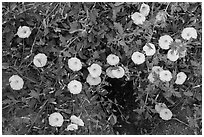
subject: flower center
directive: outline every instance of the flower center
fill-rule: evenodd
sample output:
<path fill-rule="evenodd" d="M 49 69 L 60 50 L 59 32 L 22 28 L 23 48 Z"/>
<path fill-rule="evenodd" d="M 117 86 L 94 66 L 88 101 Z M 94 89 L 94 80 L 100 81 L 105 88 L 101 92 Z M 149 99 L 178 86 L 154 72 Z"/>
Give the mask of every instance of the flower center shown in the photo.
<path fill-rule="evenodd" d="M 167 40 L 163 41 L 166 43 L 169 41 Z"/>
<path fill-rule="evenodd" d="M 77 85 L 72 86 L 75 88 L 77 88 Z"/>
<path fill-rule="evenodd" d="M 55 117 L 55 121 L 58 121 L 60 119 L 56 118 Z"/>

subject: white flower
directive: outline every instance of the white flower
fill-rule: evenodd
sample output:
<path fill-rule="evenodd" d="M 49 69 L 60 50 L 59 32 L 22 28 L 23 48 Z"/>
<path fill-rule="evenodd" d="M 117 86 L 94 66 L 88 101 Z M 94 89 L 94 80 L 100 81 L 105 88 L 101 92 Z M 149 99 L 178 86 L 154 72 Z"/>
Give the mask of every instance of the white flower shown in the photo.
<path fill-rule="evenodd" d="M 170 120 L 171 119 L 173 114 L 172 113 L 169 109 L 165 108 L 161 110 L 159 114 L 160 114 L 160 117 L 164 120 Z"/>
<path fill-rule="evenodd" d="M 82 90 L 82 86 L 81 82 L 80 82 L 76 80 L 71 80 L 73 81 L 69 82 L 68 87 L 69 91 L 73 94 L 79 94 Z"/>
<path fill-rule="evenodd" d="M 64 121 L 63 117 L 60 113 L 56 112 L 52 113 L 49 117 L 49 124 L 54 127 L 58 127 L 62 126 L 62 125 Z"/>
<path fill-rule="evenodd" d="M 145 59 L 145 55 L 143 53 L 137 52 L 135 52 L 133 53 L 131 58 L 134 63 L 139 65 L 140 64 L 144 63 Z"/>
<path fill-rule="evenodd" d="M 184 29 L 183 30 L 181 34 L 181 36 L 183 39 L 190 40 L 192 38 L 196 39 L 197 37 L 197 33 L 196 29 L 193 28 L 193 27 L 189 27 Z"/>
<path fill-rule="evenodd" d="M 150 9 L 149 5 L 143 3 L 140 8 L 140 13 L 144 15 L 144 16 L 148 16 L 148 15 L 150 11 Z"/>
<path fill-rule="evenodd" d="M 47 56 L 45 54 L 41 53 L 38 54 L 34 57 L 33 62 L 36 67 L 44 67 L 46 65 L 47 61 Z"/>
<path fill-rule="evenodd" d="M 30 28 L 26 26 L 21 27 L 21 25 L 18 29 L 17 34 L 20 38 L 28 38 L 30 36 L 31 32 Z"/>
<path fill-rule="evenodd" d="M 101 78 L 99 77 L 92 77 L 89 73 L 86 79 L 86 82 L 90 84 L 88 85 L 97 85 L 101 83 Z"/>
<path fill-rule="evenodd" d="M 159 103 L 155 105 L 155 109 L 159 114 L 161 110 L 167 108 L 167 106 L 163 103 Z"/>
<path fill-rule="evenodd" d="M 112 54 L 108 55 L 108 57 L 106 59 L 108 64 L 111 65 L 117 65 L 119 62 L 119 57 L 113 54 Z"/>
<path fill-rule="evenodd" d="M 74 57 L 72 59 L 71 57 L 68 61 L 68 65 L 71 70 L 75 71 L 79 71 L 82 67 L 82 63 L 81 62 L 78 58 Z"/>
<path fill-rule="evenodd" d="M 156 49 L 154 44 L 150 43 L 148 43 L 143 47 L 143 51 L 144 50 L 146 55 L 149 56 L 151 56 L 155 54 L 156 53 Z M 147 46 L 147 44 L 148 44 L 148 45 Z"/>
<path fill-rule="evenodd" d="M 167 54 L 167 58 L 172 61 L 176 61 L 179 57 L 179 54 L 177 50 L 174 50 L 170 49 Z"/>
<path fill-rule="evenodd" d="M 167 13 L 164 11 L 159 11 L 156 16 L 156 22 L 161 22 L 159 21 L 164 22 L 165 22 L 167 18 Z"/>
<path fill-rule="evenodd" d="M 180 72 L 177 74 L 177 78 L 175 82 L 177 84 L 182 85 L 185 81 L 187 77 L 187 76 L 184 72 Z"/>
<path fill-rule="evenodd" d="M 159 39 L 159 46 L 163 49 L 169 49 L 169 45 L 173 42 L 173 39 L 168 35 L 163 35 L 165 36 L 161 36 Z"/>
<path fill-rule="evenodd" d="M 146 19 L 144 15 L 138 12 L 135 12 L 135 13 L 131 15 L 131 17 L 133 21 L 136 25 L 143 24 L 143 23 Z"/>
<path fill-rule="evenodd" d="M 123 77 L 125 73 L 124 69 L 120 66 L 118 67 L 116 68 L 118 69 L 113 69 L 112 71 L 112 75 L 116 78 L 122 78 Z"/>
<path fill-rule="evenodd" d="M 163 69 L 159 66 L 153 66 L 152 68 L 152 72 L 157 73 L 155 74 L 159 74 Z"/>
<path fill-rule="evenodd" d="M 84 124 L 83 120 L 78 117 L 74 115 L 73 114 L 70 118 L 71 122 L 80 126 L 84 126 Z"/>
<path fill-rule="evenodd" d="M 13 90 L 19 90 L 23 88 L 24 82 L 22 78 L 17 75 L 14 75 L 10 77 L 9 80 L 10 85 Z"/>
<path fill-rule="evenodd" d="M 150 73 L 148 77 L 149 81 L 152 83 L 153 83 L 155 79 L 154 78 L 153 73 Z"/>
<path fill-rule="evenodd" d="M 101 75 L 102 71 L 102 69 L 100 65 L 93 63 L 89 68 L 88 66 L 88 70 L 92 77 L 99 77 Z"/>
<path fill-rule="evenodd" d="M 110 67 L 106 69 L 106 73 L 108 77 L 113 78 L 115 78 L 112 73 L 113 68 L 111 67 Z"/>
<path fill-rule="evenodd" d="M 171 80 L 172 79 L 172 75 L 170 71 L 168 70 L 164 70 L 159 73 L 160 80 L 163 80 L 161 81 L 166 82 L 167 80 L 167 82 Z"/>
<path fill-rule="evenodd" d="M 66 130 L 71 131 L 77 130 L 78 129 L 78 125 L 76 124 L 69 124 L 66 129 Z"/>

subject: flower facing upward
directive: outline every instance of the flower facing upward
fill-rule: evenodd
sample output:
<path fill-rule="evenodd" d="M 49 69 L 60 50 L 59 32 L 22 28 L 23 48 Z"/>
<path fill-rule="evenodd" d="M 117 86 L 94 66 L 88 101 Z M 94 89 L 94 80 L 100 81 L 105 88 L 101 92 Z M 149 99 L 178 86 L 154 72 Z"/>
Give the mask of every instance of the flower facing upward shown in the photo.
<path fill-rule="evenodd" d="M 111 67 L 110 67 L 106 69 L 106 73 L 108 77 L 113 78 L 115 78 L 112 73 L 113 68 Z"/>
<path fill-rule="evenodd" d="M 102 69 L 100 65 L 93 63 L 89 68 L 88 66 L 88 70 L 91 76 L 94 77 L 99 77 L 101 75 L 102 71 Z"/>
<path fill-rule="evenodd" d="M 173 114 L 172 113 L 168 108 L 165 108 L 161 110 L 159 114 L 160 114 L 160 117 L 164 120 L 170 120 L 171 119 Z"/>
<path fill-rule="evenodd" d="M 82 90 L 82 86 L 81 82 L 80 82 L 76 80 L 71 80 L 73 81 L 69 82 L 68 87 L 69 91 L 73 94 L 79 94 Z"/>
<path fill-rule="evenodd" d="M 71 131 L 77 130 L 78 129 L 78 125 L 76 124 L 69 124 L 66 129 L 66 130 Z"/>
<path fill-rule="evenodd" d="M 74 115 L 73 114 L 70 118 L 71 122 L 80 126 L 84 126 L 84 124 L 83 120 L 78 117 Z"/>
<path fill-rule="evenodd" d="M 163 49 L 169 49 L 169 45 L 173 42 L 173 39 L 168 35 L 163 35 L 165 36 L 161 36 L 159 39 L 159 46 Z"/>
<path fill-rule="evenodd" d="M 22 78 L 17 75 L 14 75 L 10 77 L 9 80 L 10 85 L 13 90 L 19 90 L 23 88 L 24 82 Z"/>
<path fill-rule="evenodd" d="M 131 17 L 133 21 L 136 25 L 143 24 L 146 19 L 144 15 L 138 12 L 135 12 L 135 13 L 131 15 Z"/>
<path fill-rule="evenodd" d="M 172 79 L 172 75 L 170 71 L 168 70 L 164 70 L 159 73 L 160 80 L 164 81 L 162 82 L 167 82 L 171 80 Z"/>
<path fill-rule="evenodd" d="M 197 33 L 196 29 L 193 28 L 193 27 L 189 27 L 184 29 L 183 30 L 181 34 L 181 36 L 183 39 L 190 40 L 192 38 L 196 39 L 197 37 Z"/>
<path fill-rule="evenodd" d="M 142 53 L 138 52 L 134 52 L 131 57 L 131 58 L 134 63 L 139 65 L 140 64 L 144 63 L 145 59 L 145 55 Z"/>
<path fill-rule="evenodd" d="M 144 16 L 148 16 L 148 15 L 150 11 L 150 9 L 149 5 L 143 3 L 140 8 L 140 13 L 144 15 Z"/>
<path fill-rule="evenodd" d="M 159 66 L 153 66 L 152 68 L 152 72 L 157 73 L 155 74 L 159 74 L 163 69 Z"/>
<path fill-rule="evenodd" d="M 101 83 L 101 79 L 99 75 L 99 77 L 92 77 L 89 73 L 86 79 L 86 82 L 90 84 L 88 85 L 97 85 Z"/>
<path fill-rule="evenodd" d="M 111 65 L 117 65 L 119 62 L 119 57 L 113 54 L 112 54 L 108 55 L 108 57 L 106 59 L 108 64 Z"/>
<path fill-rule="evenodd" d="M 113 69 L 112 71 L 112 75 L 116 78 L 122 78 L 123 77 L 125 73 L 124 69 L 120 66 L 118 67 L 116 68 L 118 69 Z"/>
<path fill-rule="evenodd" d="M 161 110 L 167 108 L 167 106 L 163 103 L 159 103 L 155 105 L 155 109 L 159 114 Z"/>
<path fill-rule="evenodd" d="M 44 67 L 46 65 L 47 61 L 47 56 L 45 54 L 41 53 L 38 54 L 34 57 L 33 62 L 36 67 Z"/>
<path fill-rule="evenodd" d="M 72 59 L 71 57 L 68 61 L 68 65 L 70 69 L 74 71 L 78 71 L 81 70 L 82 66 L 82 64 L 80 60 L 78 58 L 74 57 Z"/>
<path fill-rule="evenodd" d="M 148 43 L 148 46 L 147 44 L 143 47 L 143 51 L 144 50 L 146 55 L 149 56 L 151 56 L 155 54 L 156 50 L 155 45 L 151 43 Z"/>
<path fill-rule="evenodd" d="M 179 54 L 177 50 L 174 50 L 170 49 L 167 54 L 167 58 L 172 61 L 176 61 L 179 57 Z"/>
<path fill-rule="evenodd" d="M 175 83 L 179 85 L 182 85 L 185 81 L 187 77 L 187 75 L 183 72 L 179 72 L 177 75 L 177 77 Z"/>
<path fill-rule="evenodd" d="M 61 127 L 64 121 L 63 117 L 60 113 L 56 112 L 54 113 L 52 113 L 49 117 L 49 124 L 54 127 Z"/>
<path fill-rule="evenodd" d="M 26 26 L 21 27 L 21 25 L 18 29 L 17 34 L 20 38 L 28 38 L 30 36 L 31 32 L 30 28 Z"/>

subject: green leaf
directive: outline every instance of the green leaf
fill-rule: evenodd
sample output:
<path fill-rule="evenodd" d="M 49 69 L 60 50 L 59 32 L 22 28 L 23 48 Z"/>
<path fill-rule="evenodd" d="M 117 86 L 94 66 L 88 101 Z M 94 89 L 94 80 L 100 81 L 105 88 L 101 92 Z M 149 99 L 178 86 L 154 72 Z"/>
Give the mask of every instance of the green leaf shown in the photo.
<path fill-rule="evenodd" d="M 29 93 L 30 96 L 39 100 L 40 100 L 39 97 L 39 92 L 38 94 L 35 90 L 31 90 L 30 95 Z"/>
<path fill-rule="evenodd" d="M 121 36 L 124 32 L 122 25 L 119 23 L 114 22 L 114 26 L 118 31 Z"/>
<path fill-rule="evenodd" d="M 193 93 L 190 91 L 186 91 L 188 92 L 184 92 L 184 96 L 185 95 L 190 97 L 193 96 Z"/>

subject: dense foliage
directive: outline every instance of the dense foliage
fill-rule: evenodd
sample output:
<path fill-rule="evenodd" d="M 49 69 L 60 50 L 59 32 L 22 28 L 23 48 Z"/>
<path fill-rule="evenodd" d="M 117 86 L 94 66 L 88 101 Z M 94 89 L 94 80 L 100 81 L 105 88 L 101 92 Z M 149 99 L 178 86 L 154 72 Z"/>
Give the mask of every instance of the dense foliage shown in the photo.
<path fill-rule="evenodd" d="M 202 109 L 202 63 L 202 38 L 201 3 L 179 3 L 175 2 L 145 3 L 147 9 L 143 13 L 141 7 L 144 3 L 130 2 L 110 3 L 99 2 L 65 3 L 55 2 L 34 2 L 9 3 L 3 2 L 2 7 L 2 102 L 2 116 L 3 134 L 104 134 L 155 134 L 159 124 L 171 121 L 179 123 L 188 128 L 189 133 L 185 132 L 179 134 L 201 134 Z M 160 66 L 162 73 L 153 73 L 153 66 Z M 163 45 L 162 38 L 169 40 L 169 45 Z M 163 108 L 155 109 L 159 103 L 163 103 Z M 183 78 L 178 81 L 178 73 Z"/>

